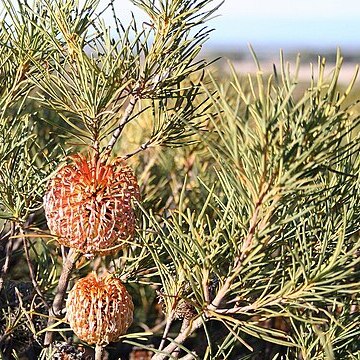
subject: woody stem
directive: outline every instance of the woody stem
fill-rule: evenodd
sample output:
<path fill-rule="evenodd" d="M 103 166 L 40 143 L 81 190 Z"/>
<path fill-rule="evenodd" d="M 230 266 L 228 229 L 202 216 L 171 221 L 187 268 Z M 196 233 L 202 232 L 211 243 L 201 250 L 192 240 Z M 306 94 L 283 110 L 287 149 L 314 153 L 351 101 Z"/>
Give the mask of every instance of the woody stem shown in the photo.
<path fill-rule="evenodd" d="M 95 351 L 95 360 L 102 360 L 103 350 L 103 346 L 102 346 L 98 344 L 96 344 Z"/>
<path fill-rule="evenodd" d="M 48 330 L 45 335 L 44 344 L 46 346 L 50 345 L 53 340 L 53 332 L 51 328 L 56 322 L 56 318 L 60 316 L 66 292 L 72 271 L 74 268 L 76 262 L 79 258 L 80 254 L 73 249 L 70 249 L 66 258 L 63 264 L 62 272 L 61 273 L 52 306 L 49 311 L 49 317 L 47 325 Z"/>

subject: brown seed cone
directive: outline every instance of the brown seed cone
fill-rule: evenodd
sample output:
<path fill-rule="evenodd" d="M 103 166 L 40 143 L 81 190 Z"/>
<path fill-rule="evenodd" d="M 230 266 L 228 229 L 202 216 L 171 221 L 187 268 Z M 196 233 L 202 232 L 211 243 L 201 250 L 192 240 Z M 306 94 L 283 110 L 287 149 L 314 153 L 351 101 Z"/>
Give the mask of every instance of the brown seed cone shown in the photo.
<path fill-rule="evenodd" d="M 193 305 L 190 303 L 182 299 L 177 303 L 177 305 L 175 310 L 175 314 L 174 314 L 176 319 L 191 319 L 196 315 L 196 311 Z"/>
<path fill-rule="evenodd" d="M 49 183 L 48 190 L 44 197 L 44 207 L 49 229 L 54 235 L 58 236 L 58 240 L 61 244 L 78 250 L 83 253 L 96 254 L 104 254 L 109 253 L 113 250 L 118 250 L 126 245 L 126 241 L 131 239 L 134 235 L 136 218 L 131 202 L 132 198 L 140 200 L 139 187 L 135 176 L 130 168 L 126 166 L 123 160 L 117 159 L 112 164 L 108 165 L 100 161 L 89 161 L 83 156 L 79 154 L 70 157 L 73 162 L 59 169 L 59 170 Z"/>
<path fill-rule="evenodd" d="M 125 334 L 133 320 L 133 314 L 134 306 L 132 300 L 125 287 L 120 280 L 110 275 L 103 279 L 97 278 L 96 274 L 91 273 L 87 277 L 80 279 L 69 293 L 66 304 L 67 318 L 75 334 L 81 339 L 89 344 L 105 345 L 111 342 L 117 341 L 121 335 Z"/>

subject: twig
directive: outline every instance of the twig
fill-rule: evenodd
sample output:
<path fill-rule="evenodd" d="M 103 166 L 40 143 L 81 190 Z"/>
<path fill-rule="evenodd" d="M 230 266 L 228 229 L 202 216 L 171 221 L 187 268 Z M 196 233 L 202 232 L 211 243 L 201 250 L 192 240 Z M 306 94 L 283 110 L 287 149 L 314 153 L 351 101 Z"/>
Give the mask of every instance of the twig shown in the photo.
<path fill-rule="evenodd" d="M 36 292 L 40 298 L 47 310 L 51 309 L 50 308 L 44 296 L 43 295 L 41 290 L 36 279 L 36 277 L 33 265 L 31 261 L 29 249 L 29 245 L 28 240 L 24 237 L 22 238 L 24 250 L 27 263 L 29 269 L 30 277 L 32 281 L 32 283 Z M 20 230 L 21 232 L 22 234 L 22 230 Z"/>
<path fill-rule="evenodd" d="M 191 321 L 191 319 L 186 317 L 183 320 L 180 332 L 185 331 L 185 330 L 189 325 Z"/>
<path fill-rule="evenodd" d="M 192 360 L 196 358 L 197 356 L 196 354 L 192 353 L 188 354 L 183 357 L 179 359 L 181 360 Z"/>
<path fill-rule="evenodd" d="M 35 328 L 33 320 L 32 321 L 31 310 L 27 311 L 25 306 L 24 305 L 23 300 L 23 296 L 20 292 L 16 286 L 14 289 L 16 295 L 18 299 L 20 309 L 22 310 L 22 314 L 24 314 L 28 322 L 28 325 L 32 332 L 35 332 Z"/>
<path fill-rule="evenodd" d="M 13 239 L 9 239 L 6 245 L 5 256 L 5 260 L 4 264 L 1 269 L 0 284 L 0 291 L 2 290 L 4 281 L 4 277 L 5 277 L 9 269 L 10 258 L 12 253 L 13 243 Z"/>
<path fill-rule="evenodd" d="M 102 345 L 96 344 L 95 349 L 95 360 L 102 360 L 103 352 L 104 349 Z"/>
<path fill-rule="evenodd" d="M 190 324 L 184 331 L 179 333 L 179 335 L 173 340 L 175 341 L 171 343 L 162 350 L 162 353 L 155 354 L 152 358 L 154 360 L 162 360 L 168 357 L 178 346 L 178 344 L 182 344 L 193 332 L 202 326 L 203 322 L 203 321 L 202 317 L 198 317 L 192 322 Z"/>
<path fill-rule="evenodd" d="M 60 316 L 63 305 L 64 300 L 66 291 L 68 286 L 69 279 L 76 262 L 80 256 L 80 253 L 76 252 L 74 249 L 70 249 L 66 258 L 64 262 L 61 274 L 59 280 L 58 285 L 54 299 L 53 304 L 49 311 L 49 319 L 47 325 L 48 329 L 56 323 L 56 317 Z M 51 329 L 46 332 L 44 341 L 44 345 L 47 346 L 52 343 L 53 336 L 53 332 Z"/>
<path fill-rule="evenodd" d="M 162 353 L 155 354 L 152 359 L 155 360 L 162 360 L 166 358 L 171 354 L 178 348 L 178 344 L 182 344 L 185 340 L 199 328 L 203 325 L 203 318 L 204 317 L 200 316 L 190 323 L 186 328 L 182 330 L 172 343 L 170 343 L 167 347 L 163 349 Z M 210 305 L 204 311 L 204 315 L 208 311 L 215 311 L 220 304 L 223 299 L 228 291 L 234 279 L 238 274 L 241 269 L 241 262 L 236 259 L 237 264 L 233 271 L 233 274 L 227 278 L 224 284 L 218 292 L 216 296 Z"/>
<path fill-rule="evenodd" d="M 253 305 L 246 305 L 248 306 L 238 307 L 238 306 L 231 308 L 221 309 L 217 309 L 216 312 L 220 314 L 238 314 L 247 313 L 250 311 L 255 309 Z"/>
<path fill-rule="evenodd" d="M 13 241 L 12 236 L 16 235 L 15 234 L 15 226 L 14 222 L 12 222 L 10 227 L 10 231 L 0 240 L 4 241 L 6 238 L 7 244 L 6 242 L 5 253 L 5 260 L 4 264 L 1 269 L 0 278 L 0 291 L 2 290 L 4 281 L 4 277 L 5 277 L 9 269 L 10 260 L 13 248 Z"/>
<path fill-rule="evenodd" d="M 260 194 L 250 221 L 248 234 L 243 243 L 240 254 L 234 259 L 234 267 L 231 275 L 229 275 L 213 300 L 207 307 L 201 315 L 193 321 L 184 329 L 178 335 L 171 343 L 162 350 L 162 353 L 155 354 L 152 359 L 155 360 L 162 360 L 166 358 L 176 350 L 179 344 L 181 344 L 192 334 L 203 325 L 203 315 L 206 316 L 208 312 L 215 311 L 219 306 L 229 290 L 234 280 L 238 275 L 242 268 L 243 261 L 244 261 L 252 244 L 252 241 L 254 237 L 261 206 L 262 206 L 268 187 Z"/>
<path fill-rule="evenodd" d="M 167 320 L 166 319 L 162 320 L 162 321 L 151 328 L 150 328 L 144 324 L 138 324 L 147 332 L 154 333 L 158 333 L 159 331 L 163 329 L 167 322 Z"/>
<path fill-rule="evenodd" d="M 108 158 L 115 144 L 122 132 L 125 126 L 129 121 L 138 99 L 138 98 L 134 96 L 130 99 L 129 103 L 126 108 L 124 113 L 119 122 L 118 126 L 112 135 L 112 136 L 108 144 L 105 149 L 104 155 L 105 159 Z"/>
<path fill-rule="evenodd" d="M 170 328 L 174 318 L 174 311 L 172 311 L 166 321 L 166 325 L 164 330 L 162 339 L 158 350 L 160 350 L 160 351 L 164 348 L 166 339 L 168 334 L 170 330 Z"/>
<path fill-rule="evenodd" d="M 181 326 L 180 333 L 186 330 L 190 324 L 191 320 L 189 317 L 188 319 L 185 315 L 185 318 L 184 318 Z M 172 352 L 171 356 L 176 359 L 179 357 L 180 353 L 180 348 L 178 347 Z"/>
<path fill-rule="evenodd" d="M 144 143 L 138 148 L 132 152 L 129 153 L 122 157 L 122 159 L 126 160 L 142 151 L 146 150 L 150 146 L 151 142 L 149 139 L 148 141 Z"/>

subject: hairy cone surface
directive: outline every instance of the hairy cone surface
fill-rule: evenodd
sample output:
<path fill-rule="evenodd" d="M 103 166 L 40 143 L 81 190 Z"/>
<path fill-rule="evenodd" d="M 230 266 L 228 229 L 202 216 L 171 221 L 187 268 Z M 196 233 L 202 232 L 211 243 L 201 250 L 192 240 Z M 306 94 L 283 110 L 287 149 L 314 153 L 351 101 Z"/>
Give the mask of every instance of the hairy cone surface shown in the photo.
<path fill-rule="evenodd" d="M 111 252 L 111 248 L 118 250 L 125 245 L 126 241 L 133 237 L 135 229 L 135 214 L 131 202 L 132 198 L 140 199 L 139 187 L 135 176 L 130 168 L 126 166 L 123 160 L 117 159 L 112 164 L 108 165 L 100 161 L 88 161 L 84 156 L 78 154 L 70 157 L 73 162 L 61 168 L 51 180 L 44 198 L 44 207 L 48 225 L 51 232 L 59 237 L 59 242 L 68 247 L 74 248 L 84 253 L 94 254 L 98 253 L 105 254 Z"/>
<path fill-rule="evenodd" d="M 81 339 L 89 344 L 105 345 L 111 342 L 117 341 L 121 335 L 125 334 L 133 320 L 133 312 L 134 306 L 132 300 L 125 287 L 119 279 L 115 278 L 110 275 L 103 279 L 99 279 L 95 274 L 91 273 L 87 277 L 80 279 L 69 293 L 66 304 L 67 314 L 67 318 L 75 334 Z"/>

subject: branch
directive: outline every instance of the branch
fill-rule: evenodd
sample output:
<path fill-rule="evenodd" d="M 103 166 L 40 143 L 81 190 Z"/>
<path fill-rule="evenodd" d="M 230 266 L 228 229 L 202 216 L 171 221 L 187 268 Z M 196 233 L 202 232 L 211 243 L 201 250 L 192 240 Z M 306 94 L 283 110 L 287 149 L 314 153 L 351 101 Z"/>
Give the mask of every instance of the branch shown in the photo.
<path fill-rule="evenodd" d="M 199 328 L 203 325 L 204 318 L 200 316 L 193 321 L 184 329 L 180 333 L 174 340 L 173 342 L 163 349 L 162 353 L 155 354 L 152 358 L 154 360 L 162 360 L 166 358 L 175 351 L 177 350 L 179 344 L 181 344 L 191 335 Z M 208 311 L 215 311 L 220 304 L 223 299 L 228 291 L 234 279 L 237 275 L 241 268 L 242 261 L 241 263 L 236 258 L 237 265 L 234 269 L 232 275 L 227 278 L 224 284 L 221 288 L 212 302 L 207 307 L 204 311 L 204 315 Z"/>
<path fill-rule="evenodd" d="M 104 349 L 102 345 L 96 344 L 95 349 L 95 360 L 102 360 L 104 352 Z"/>
<path fill-rule="evenodd" d="M 125 126 L 130 120 L 130 118 L 132 114 L 138 99 L 137 97 L 133 96 L 130 100 L 121 119 L 120 119 L 118 127 L 115 130 L 107 146 L 106 146 L 104 154 L 105 158 L 108 158 L 115 144 L 122 132 Z"/>
<path fill-rule="evenodd" d="M 29 249 L 29 245 L 28 240 L 24 237 L 22 237 L 22 239 L 25 255 L 29 270 L 31 280 L 35 290 L 47 310 L 50 310 L 50 307 L 46 301 L 45 297 L 44 297 L 36 279 L 36 277 L 33 265 L 31 261 Z M 22 230 L 20 230 L 21 235 L 23 235 Z"/>
<path fill-rule="evenodd" d="M 186 317 L 183 319 L 180 331 L 180 333 L 186 330 L 186 328 L 190 325 L 191 319 Z M 171 356 L 176 359 L 179 357 L 180 353 L 180 348 L 178 347 L 172 352 Z"/>
<path fill-rule="evenodd" d="M 166 324 L 163 335 L 159 348 L 160 351 L 164 348 L 165 342 L 174 318 L 174 312 L 173 309 L 166 321 Z"/>
<path fill-rule="evenodd" d="M 167 346 L 163 349 L 162 353 L 158 353 L 153 356 L 151 360 L 162 360 L 166 358 L 178 348 L 178 345 L 183 343 L 194 331 L 202 326 L 203 322 L 203 320 L 201 316 L 200 316 L 190 323 L 190 325 L 179 334 L 174 340 L 174 341 Z"/>
<path fill-rule="evenodd" d="M 142 151 L 143 151 L 149 148 L 151 144 L 151 140 L 148 140 L 148 141 L 144 143 L 138 148 L 132 152 L 127 154 L 126 155 L 121 158 L 125 160 L 126 160 Z"/>
<path fill-rule="evenodd" d="M 164 348 L 162 353 L 159 353 L 153 356 L 152 360 L 162 360 L 166 358 L 171 354 L 177 349 L 179 344 L 182 344 L 192 333 L 203 325 L 203 317 L 201 316 L 192 321 L 184 330 L 183 328 L 180 333 L 174 340 L 174 341 Z M 238 258 L 234 260 L 237 264 L 233 271 L 233 274 L 227 278 L 224 284 L 220 289 L 211 304 L 205 309 L 204 314 L 208 311 L 215 311 L 220 304 L 223 299 L 228 291 L 234 279 L 238 274 L 241 269 L 242 262 Z"/>
<path fill-rule="evenodd" d="M 14 222 L 12 222 L 10 231 L 3 237 L 1 239 L 2 241 L 6 241 L 7 242 L 5 248 L 5 260 L 4 264 L 1 269 L 0 278 L 0 291 L 2 290 L 4 281 L 4 277 L 5 277 L 9 269 L 10 260 L 13 248 L 13 241 L 12 236 L 16 235 L 15 234 L 15 227 Z"/>
<path fill-rule="evenodd" d="M 66 291 L 68 286 L 69 279 L 76 262 L 80 258 L 80 253 L 76 252 L 74 249 L 70 249 L 66 258 L 63 264 L 62 272 L 59 279 L 58 285 L 54 299 L 53 304 L 49 311 L 49 319 L 47 324 L 47 328 L 50 329 L 46 333 L 44 341 L 44 345 L 47 346 L 51 344 L 53 337 L 53 333 L 50 328 L 56 323 L 56 317 L 60 316 L 63 305 L 64 300 Z"/>
<path fill-rule="evenodd" d="M 234 259 L 234 267 L 231 275 L 229 275 L 213 300 L 205 309 L 203 315 L 207 316 L 207 312 L 216 311 L 229 290 L 234 280 L 238 275 L 242 268 L 243 261 L 245 260 L 249 250 L 251 248 L 257 225 L 261 206 L 262 206 L 264 199 L 269 187 L 267 186 L 260 194 L 250 221 L 248 234 L 243 243 L 240 254 Z M 155 360 L 162 360 L 166 358 L 176 350 L 179 344 L 181 344 L 196 330 L 202 326 L 204 320 L 202 315 L 201 315 L 190 323 L 186 328 L 182 330 L 172 343 L 163 349 L 162 353 L 155 354 L 152 359 Z"/>
<path fill-rule="evenodd" d="M 232 308 L 218 309 L 216 311 L 217 313 L 222 314 L 241 314 L 255 309 L 253 305 L 245 305 L 247 306 L 239 307 L 237 306 Z"/>
<path fill-rule="evenodd" d="M 198 356 L 194 353 L 190 353 L 192 354 L 188 354 L 178 360 L 192 360 L 198 358 Z"/>

